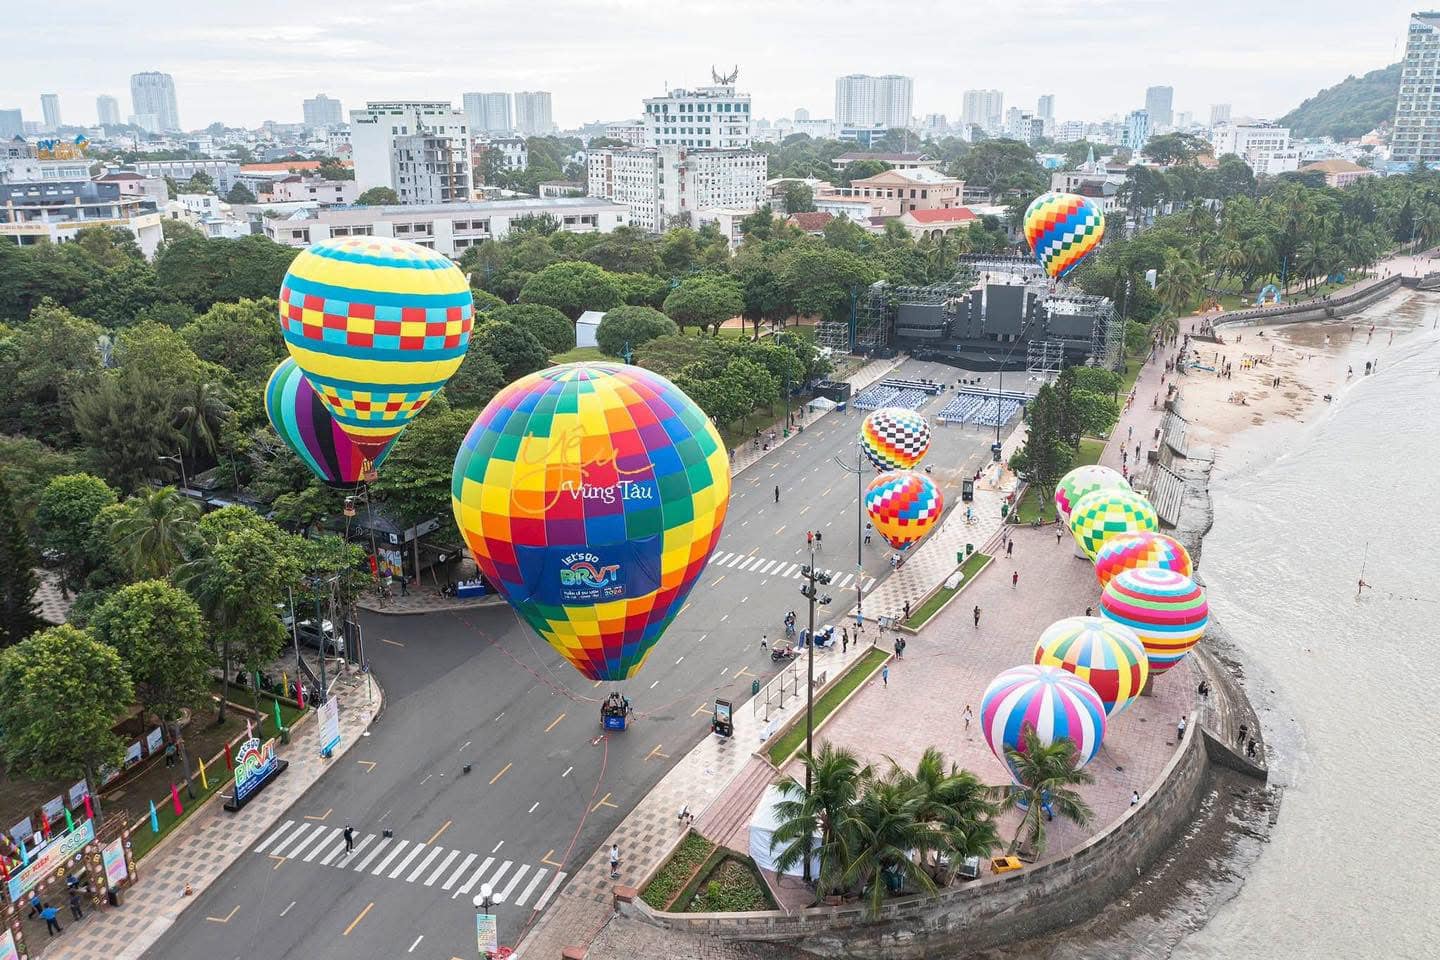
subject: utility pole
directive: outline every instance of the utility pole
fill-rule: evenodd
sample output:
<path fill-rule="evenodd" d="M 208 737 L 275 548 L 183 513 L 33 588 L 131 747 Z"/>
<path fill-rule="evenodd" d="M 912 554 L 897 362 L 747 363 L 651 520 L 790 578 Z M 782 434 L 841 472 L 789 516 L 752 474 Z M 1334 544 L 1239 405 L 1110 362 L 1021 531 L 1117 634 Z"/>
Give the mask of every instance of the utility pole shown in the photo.
<path fill-rule="evenodd" d="M 832 601 L 830 596 L 817 596 L 816 585 L 828 585 L 832 579 L 831 574 L 815 571 L 814 548 L 812 541 L 810 548 L 810 564 L 801 570 L 806 584 L 800 589 L 808 602 L 806 731 L 806 754 L 807 758 L 805 782 L 806 796 L 810 796 L 812 787 L 813 751 L 813 690 L 814 686 L 813 653 L 815 645 L 815 609 L 817 602 L 826 606 Z M 807 829 L 804 859 L 803 878 L 806 883 L 811 882 L 810 850 L 811 836 Z"/>
<path fill-rule="evenodd" d="M 863 600 L 863 582 L 864 578 L 863 557 L 864 492 L 865 468 L 865 461 L 861 444 L 857 440 L 856 447 L 856 461 L 853 467 L 843 461 L 837 456 L 831 459 L 844 471 L 855 474 L 857 480 L 856 517 L 857 521 L 856 576 L 855 590 L 857 594 L 856 603 L 859 610 Z"/>

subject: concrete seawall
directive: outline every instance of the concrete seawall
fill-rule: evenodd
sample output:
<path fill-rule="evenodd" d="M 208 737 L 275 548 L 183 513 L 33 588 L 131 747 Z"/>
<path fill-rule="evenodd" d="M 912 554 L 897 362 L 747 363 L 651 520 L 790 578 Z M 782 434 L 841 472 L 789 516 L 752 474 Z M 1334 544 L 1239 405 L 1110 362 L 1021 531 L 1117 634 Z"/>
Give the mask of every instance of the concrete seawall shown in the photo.
<path fill-rule="evenodd" d="M 1253 323 L 1259 325 L 1273 325 L 1339 318 L 1356 313 L 1400 289 L 1402 285 L 1419 286 L 1423 281 L 1397 275 L 1389 277 L 1361 290 L 1323 300 L 1317 300 L 1227 313 L 1214 321 L 1214 327 L 1219 328 L 1242 323 Z"/>

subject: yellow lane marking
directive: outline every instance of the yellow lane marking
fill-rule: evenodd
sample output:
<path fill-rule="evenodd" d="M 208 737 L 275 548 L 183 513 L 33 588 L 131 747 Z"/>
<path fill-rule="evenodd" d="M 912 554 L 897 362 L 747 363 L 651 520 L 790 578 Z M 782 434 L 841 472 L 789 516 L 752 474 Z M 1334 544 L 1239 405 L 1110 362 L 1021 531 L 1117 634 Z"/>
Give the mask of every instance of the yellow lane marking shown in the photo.
<path fill-rule="evenodd" d="M 374 906 L 373 900 L 364 908 L 344 931 L 342 936 L 348 936 L 351 932 L 364 918 Z"/>
<path fill-rule="evenodd" d="M 663 759 L 668 759 L 670 756 L 660 751 L 663 744 L 657 744 L 644 759 L 647 761 L 658 758 Z"/>
<path fill-rule="evenodd" d="M 385 638 L 380 638 L 381 642 L 396 646 L 403 647 L 406 645 L 402 642 L 396 641 Z"/>
<path fill-rule="evenodd" d="M 712 713 L 712 708 L 710 704 L 706 703 L 703 703 L 692 713 L 692 717 L 704 714 Z"/>
<path fill-rule="evenodd" d="M 206 919 L 213 922 L 222 923 L 228 923 L 235 915 L 239 909 L 239 905 L 237 905 L 223 918 L 207 916 Z"/>
<path fill-rule="evenodd" d="M 685 611 L 689 609 L 691 602 L 687 602 L 682 608 L 677 615 L 682 615 Z"/>
<path fill-rule="evenodd" d="M 495 784 L 511 767 L 514 763 L 508 763 L 489 781 L 490 785 Z"/>
<path fill-rule="evenodd" d="M 593 682 L 592 689 L 597 688 L 601 686 L 602 681 L 597 681 Z"/>
<path fill-rule="evenodd" d="M 426 842 L 427 845 L 434 843 L 438 837 L 444 833 L 452 824 L 453 820 L 447 820 Z"/>
<path fill-rule="evenodd" d="M 373 772 L 373 770 L 377 764 L 375 761 L 357 760 L 357 763 L 366 766 L 366 772 Z"/>
<path fill-rule="evenodd" d="M 333 812 L 333 807 L 326 810 L 324 814 L 318 816 L 310 815 L 305 815 L 304 819 L 310 820 L 323 821 Z"/>
<path fill-rule="evenodd" d="M 548 733 L 566 717 L 567 713 L 562 712 L 546 727 L 544 732 Z"/>
<path fill-rule="evenodd" d="M 750 672 L 747 667 L 743 667 L 733 675 L 737 678 L 744 676 L 749 676 L 753 677 L 757 675 Z"/>
<path fill-rule="evenodd" d="M 556 850 L 552 849 L 542 858 L 542 863 L 556 868 L 560 868 L 564 865 L 550 859 L 550 858 Z"/>
<path fill-rule="evenodd" d="M 786 525 L 782 524 L 775 532 L 776 536 L 780 535 L 786 528 Z"/>
<path fill-rule="evenodd" d="M 611 793 L 607 792 L 591 809 L 591 813 L 598 811 L 603 806 L 607 806 L 618 809 L 617 804 L 610 802 Z"/>
<path fill-rule="evenodd" d="M 726 575 L 722 574 L 712 583 L 712 587 L 717 586 L 720 582 L 724 580 Z"/>
<path fill-rule="evenodd" d="M 286 857 L 270 854 L 269 858 L 276 861 L 272 870 L 278 870 L 281 865 L 286 861 Z"/>

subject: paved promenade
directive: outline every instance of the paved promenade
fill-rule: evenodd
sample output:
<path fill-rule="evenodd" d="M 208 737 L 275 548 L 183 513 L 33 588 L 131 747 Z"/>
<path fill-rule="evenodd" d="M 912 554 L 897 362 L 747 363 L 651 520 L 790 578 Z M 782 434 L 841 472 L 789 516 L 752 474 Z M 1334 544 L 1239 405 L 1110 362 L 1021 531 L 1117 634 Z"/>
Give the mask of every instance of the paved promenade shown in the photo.
<path fill-rule="evenodd" d="M 137 960 L 196 898 L 183 895 L 188 882 L 196 895 L 212 883 L 364 734 L 383 699 L 378 684 L 371 684 L 372 702 L 367 706 L 366 678 L 356 673 L 339 680 L 333 689 L 340 702 L 341 744 L 329 760 L 320 756 L 319 720 L 311 713 L 288 746 L 278 746 L 279 755 L 290 762 L 288 769 L 239 813 L 226 813 L 217 799 L 212 799 L 138 864 L 139 881 L 124 893 L 121 907 L 88 912 L 84 920 L 65 924 L 63 934 L 47 942 L 43 934 L 29 936 L 30 947 L 47 960 Z"/>

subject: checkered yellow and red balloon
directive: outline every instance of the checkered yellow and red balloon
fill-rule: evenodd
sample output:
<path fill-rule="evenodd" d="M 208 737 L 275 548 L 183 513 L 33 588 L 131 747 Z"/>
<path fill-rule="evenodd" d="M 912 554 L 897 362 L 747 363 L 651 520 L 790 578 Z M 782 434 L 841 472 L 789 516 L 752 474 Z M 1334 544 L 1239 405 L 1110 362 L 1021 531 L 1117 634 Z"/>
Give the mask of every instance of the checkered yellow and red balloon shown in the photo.
<path fill-rule="evenodd" d="M 452 477 L 452 503 L 457 522 L 480 570 L 531 627 L 589 679 L 616 681 L 632 677 L 681 608 L 719 540 L 731 486 L 728 454 L 712 423 L 693 401 L 663 376 L 639 367 L 604 363 L 559 365 L 524 377 L 501 390 L 479 414 L 457 454 Z"/>
<path fill-rule="evenodd" d="M 893 548 L 906 549 L 925 536 L 943 514 L 944 502 L 942 493 L 927 475 L 910 471 L 896 471 L 882 474 L 874 479 L 866 489 L 864 500 L 866 511 L 876 530 Z"/>
<path fill-rule="evenodd" d="M 927 453 L 931 442 L 931 430 L 925 418 L 917 412 L 906 408 L 892 407 L 877 409 L 865 418 L 861 427 L 861 447 L 866 456 L 879 470 L 907 470 L 917 465 Z"/>
<path fill-rule="evenodd" d="M 1095 573 L 1102 589 L 1118 574 L 1126 570 L 1156 567 L 1189 576 L 1192 572 L 1191 558 L 1185 547 L 1173 538 L 1156 532 L 1117 535 L 1104 543 L 1095 556 Z"/>
<path fill-rule="evenodd" d="M 337 237 L 316 244 L 298 254 L 281 284 L 278 315 L 288 351 L 344 431 L 371 460 L 411 421 L 464 360 L 473 320 L 473 299 L 466 279 L 448 258 L 412 242 L 383 237 Z"/>
<path fill-rule="evenodd" d="M 1040 195 L 1027 207 L 1023 220 L 1023 231 L 1036 259 L 1050 277 L 1060 279 L 1066 276 L 1099 245 L 1104 233 L 1105 223 L 1102 211 L 1088 198 L 1075 194 L 1051 191 Z"/>

